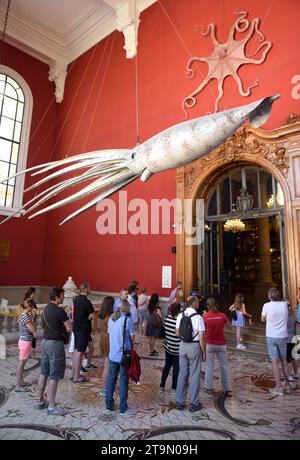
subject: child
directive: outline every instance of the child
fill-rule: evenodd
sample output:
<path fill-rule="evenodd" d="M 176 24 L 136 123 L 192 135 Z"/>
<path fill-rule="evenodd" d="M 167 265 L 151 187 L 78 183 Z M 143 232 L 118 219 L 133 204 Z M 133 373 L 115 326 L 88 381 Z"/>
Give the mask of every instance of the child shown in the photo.
<path fill-rule="evenodd" d="M 228 308 L 231 312 L 235 311 L 237 316 L 237 320 L 232 320 L 232 325 L 236 327 L 236 337 L 237 343 L 236 348 L 241 350 L 245 350 L 246 346 L 241 343 L 242 342 L 241 333 L 241 329 L 245 327 L 245 321 L 244 316 L 248 316 L 250 320 L 252 317 L 251 315 L 247 313 L 246 308 L 244 302 L 244 298 L 243 294 L 239 293 L 237 293 L 235 297 L 235 302 Z"/>

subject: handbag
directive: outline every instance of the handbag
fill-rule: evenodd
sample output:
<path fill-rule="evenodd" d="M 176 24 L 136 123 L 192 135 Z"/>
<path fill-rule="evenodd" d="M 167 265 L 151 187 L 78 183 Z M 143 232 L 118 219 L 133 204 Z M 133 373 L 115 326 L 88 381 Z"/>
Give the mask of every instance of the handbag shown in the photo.
<path fill-rule="evenodd" d="M 129 378 L 135 382 L 137 384 L 141 383 L 140 382 L 141 371 L 140 358 L 134 349 L 132 349 L 131 354 L 131 362 L 130 367 L 126 368 L 126 372 Z"/>
<path fill-rule="evenodd" d="M 125 345 L 126 327 L 127 317 L 125 317 L 123 333 L 122 355 L 122 356 L 120 364 L 126 368 L 130 368 L 131 364 L 131 350 L 125 350 Z"/>
<path fill-rule="evenodd" d="M 32 348 L 35 349 L 36 347 L 36 339 L 37 338 L 33 337 L 32 342 Z"/>
<path fill-rule="evenodd" d="M 233 321 L 237 321 L 237 315 L 236 310 L 232 310 L 231 312 L 230 310 L 230 316 Z"/>
<path fill-rule="evenodd" d="M 67 331 L 64 334 L 63 332 L 54 330 L 48 323 L 46 319 L 43 310 L 43 314 L 42 315 L 45 322 L 48 328 L 53 332 L 62 336 L 64 344 L 67 345 L 69 343 L 70 335 Z"/>

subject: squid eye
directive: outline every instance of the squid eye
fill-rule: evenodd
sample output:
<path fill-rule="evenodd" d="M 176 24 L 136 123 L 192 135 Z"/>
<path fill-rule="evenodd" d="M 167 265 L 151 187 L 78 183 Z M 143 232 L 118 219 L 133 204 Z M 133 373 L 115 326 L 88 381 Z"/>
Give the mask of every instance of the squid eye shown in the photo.
<path fill-rule="evenodd" d="M 136 152 L 135 152 L 131 155 L 131 159 L 135 159 L 136 155 Z"/>

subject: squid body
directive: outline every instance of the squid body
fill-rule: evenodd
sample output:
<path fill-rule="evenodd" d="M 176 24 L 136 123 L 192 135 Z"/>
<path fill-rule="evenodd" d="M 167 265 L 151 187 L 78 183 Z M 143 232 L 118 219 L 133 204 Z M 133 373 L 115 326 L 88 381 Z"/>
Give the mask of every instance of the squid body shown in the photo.
<path fill-rule="evenodd" d="M 100 191 L 98 195 L 63 220 L 60 225 L 79 215 L 103 199 L 111 195 L 139 177 L 145 183 L 153 174 L 183 166 L 206 155 L 220 145 L 248 120 L 253 127 L 259 127 L 267 120 L 271 110 L 272 103 L 281 96 L 277 94 L 240 107 L 214 114 L 186 121 L 172 126 L 132 149 L 117 149 L 88 152 L 37 166 L 19 172 L 14 176 L 4 179 L 0 183 L 4 183 L 14 177 L 30 172 L 35 176 L 46 173 L 46 176 L 39 180 L 26 190 L 28 191 L 40 186 L 49 181 L 56 180 L 65 174 L 80 171 L 78 175 L 58 182 L 39 193 L 21 207 L 18 211 L 1 222 L 2 223 L 20 212 L 24 214 L 30 213 L 30 218 L 65 205 Z M 80 190 L 41 209 L 32 213 L 36 209 L 60 193 L 86 181 L 90 182 Z"/>

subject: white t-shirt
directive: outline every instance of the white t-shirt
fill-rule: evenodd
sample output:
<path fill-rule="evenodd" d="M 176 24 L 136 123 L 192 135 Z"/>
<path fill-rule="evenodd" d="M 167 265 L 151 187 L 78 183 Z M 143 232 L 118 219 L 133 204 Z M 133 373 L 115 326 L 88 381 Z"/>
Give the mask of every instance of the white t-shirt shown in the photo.
<path fill-rule="evenodd" d="M 138 304 L 139 310 L 146 310 L 148 305 L 147 298 L 148 297 L 144 294 L 140 294 L 138 297 Z"/>
<path fill-rule="evenodd" d="M 273 338 L 288 338 L 287 330 L 288 310 L 288 306 L 286 302 L 282 301 L 271 301 L 263 305 L 262 316 L 266 317 L 266 336 Z"/>
<path fill-rule="evenodd" d="M 193 335 L 194 339 L 193 340 L 194 342 L 198 342 L 199 340 L 198 336 L 200 331 L 205 331 L 205 325 L 202 317 L 201 316 L 197 314 L 191 318 L 193 329 Z M 183 315 L 184 314 L 188 316 L 190 316 L 195 313 L 197 311 L 193 308 L 186 308 L 185 311 L 179 314 L 176 321 L 176 329 L 179 329 L 180 322 Z"/>

